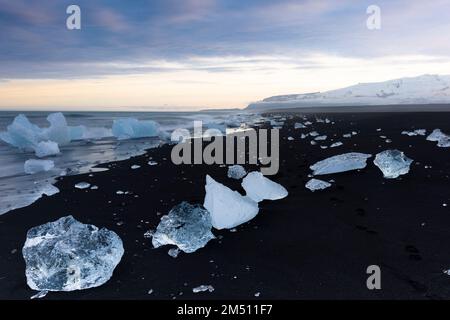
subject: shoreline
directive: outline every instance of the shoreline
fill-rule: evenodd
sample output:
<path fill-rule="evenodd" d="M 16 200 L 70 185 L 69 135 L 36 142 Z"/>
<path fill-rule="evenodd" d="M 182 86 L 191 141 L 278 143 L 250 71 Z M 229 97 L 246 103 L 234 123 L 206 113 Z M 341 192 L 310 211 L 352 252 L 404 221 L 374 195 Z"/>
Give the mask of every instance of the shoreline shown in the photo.
<path fill-rule="evenodd" d="M 227 178 L 227 167 L 218 165 L 173 165 L 170 160 L 171 144 L 147 150 L 145 154 L 126 160 L 99 165 L 108 171 L 60 177 L 55 185 L 61 192 L 51 197 L 44 197 L 28 207 L 18 209 L 0 216 L 0 299 L 28 299 L 36 293 L 26 285 L 25 266 L 21 251 L 28 229 L 70 214 L 81 222 L 107 228 L 117 233 L 124 243 L 125 253 L 112 278 L 101 287 L 81 291 L 49 293 L 45 299 L 310 299 L 429 299 L 450 298 L 450 278 L 441 271 L 450 268 L 450 257 L 444 244 L 450 240 L 450 209 L 441 205 L 449 202 L 450 162 L 449 149 L 441 148 L 423 138 L 400 135 L 402 130 L 440 128 L 445 132 L 450 132 L 449 114 L 429 113 L 364 113 L 320 114 L 333 120 L 335 125 L 314 122 L 312 128 L 295 130 L 292 126 L 302 118 L 287 120 L 280 132 L 280 171 L 271 179 L 287 188 L 289 195 L 286 199 L 260 202 L 260 212 L 253 220 L 236 228 L 236 232 L 212 230 L 217 237 L 192 255 L 182 253 L 175 259 L 167 255 L 170 245 L 153 250 L 150 239 L 143 238 L 145 232 L 156 227 L 162 215 L 181 202 L 203 203 L 206 173 L 214 179 L 243 194 L 239 181 Z M 374 154 L 389 148 L 397 148 L 414 160 L 409 173 L 400 179 L 385 180 L 370 158 L 364 170 L 318 177 L 336 181 L 331 188 L 313 193 L 304 187 L 310 173 L 309 166 L 329 156 L 354 151 Z M 342 147 L 323 149 L 309 144 L 309 139 L 299 139 L 300 133 L 313 131 L 328 135 L 327 145 L 331 144 L 330 138 L 344 143 Z M 375 264 L 382 269 L 382 290 L 369 291 L 366 287 L 366 267 Z M 73 186 L 82 180 L 98 186 L 98 190 L 78 190 Z M 191 289 L 200 285 L 213 285 L 214 292 L 194 294 Z M 350 139 L 342 138 L 342 134 L 355 130 L 359 133 Z M 393 143 L 387 143 L 378 135 L 387 135 Z M 257 166 L 244 165 L 248 171 L 258 170 Z M 146 165 L 149 160 L 158 162 L 156 166 Z M 115 194 L 118 190 L 130 192 L 125 195 Z M 131 166 L 137 164 L 142 167 L 132 171 Z M 293 136 L 295 141 L 288 141 L 287 136 Z M 278 109 L 274 114 L 285 114 Z"/>

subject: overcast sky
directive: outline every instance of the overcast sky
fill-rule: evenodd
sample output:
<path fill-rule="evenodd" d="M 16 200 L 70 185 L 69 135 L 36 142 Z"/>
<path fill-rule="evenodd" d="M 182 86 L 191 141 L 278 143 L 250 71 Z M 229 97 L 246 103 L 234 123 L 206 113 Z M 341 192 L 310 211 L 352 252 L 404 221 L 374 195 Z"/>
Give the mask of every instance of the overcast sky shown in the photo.
<path fill-rule="evenodd" d="M 244 107 L 249 103 L 272 95 L 323 91 L 363 82 L 379 81 L 428 73 L 450 74 L 450 0 L 414 1 L 316 0 L 152 0 L 39 0 L 0 0 L 0 108 L 73 109 L 140 109 L 215 108 Z M 81 7 L 81 30 L 66 30 L 66 9 L 71 3 Z M 367 15 L 366 10 L 370 4 L 381 7 L 381 30 L 369 30 L 366 26 Z"/>

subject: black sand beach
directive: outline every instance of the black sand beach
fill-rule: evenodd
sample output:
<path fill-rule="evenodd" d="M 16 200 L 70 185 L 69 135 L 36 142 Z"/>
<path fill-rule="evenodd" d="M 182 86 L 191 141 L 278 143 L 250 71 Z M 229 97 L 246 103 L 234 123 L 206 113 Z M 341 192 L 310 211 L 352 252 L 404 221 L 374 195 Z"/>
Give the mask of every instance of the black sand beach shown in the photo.
<path fill-rule="evenodd" d="M 147 230 L 156 228 L 161 216 L 179 202 L 203 203 L 206 174 L 234 189 L 243 192 L 238 181 L 227 178 L 227 167 L 200 165 L 174 165 L 170 160 L 171 146 L 166 145 L 129 160 L 104 165 L 110 171 L 74 176 L 61 177 L 56 185 L 62 192 L 51 197 L 45 197 L 28 207 L 12 211 L 0 217 L 0 299 L 28 299 L 36 293 L 27 287 L 24 262 L 21 251 L 29 228 L 72 214 L 79 221 L 114 230 L 124 241 L 125 254 L 110 280 L 99 288 L 67 293 L 49 293 L 45 299 L 450 299 L 450 277 L 442 272 L 450 267 L 450 149 L 437 147 L 435 142 L 426 141 L 424 137 L 409 137 L 401 134 L 402 130 L 439 128 L 450 133 L 450 113 L 341 113 L 317 114 L 322 118 L 327 117 L 336 124 L 315 123 L 312 113 L 307 116 L 314 123 L 310 128 L 294 130 L 294 123 L 300 120 L 293 110 L 282 115 L 295 115 L 281 128 L 280 173 L 270 178 L 288 188 L 289 196 L 283 200 L 260 202 L 260 213 L 252 221 L 238 227 L 236 232 L 213 231 L 218 238 L 208 243 L 206 247 L 191 254 L 180 253 L 176 260 L 167 254 L 170 247 L 152 249 L 151 240 L 143 237 Z M 304 187 L 310 173 L 309 166 L 327 157 L 351 151 L 375 154 L 386 149 L 398 149 L 414 160 L 409 173 L 398 179 L 386 180 L 370 158 L 364 170 L 324 176 L 336 181 L 330 189 L 313 193 Z M 313 130 L 329 136 L 324 145 L 331 145 L 330 138 L 344 142 L 343 146 L 324 150 L 309 143 L 310 139 L 300 139 L 301 133 Z M 366 286 L 366 267 L 380 265 L 382 290 L 368 290 Z M 99 190 L 78 190 L 73 186 L 82 180 L 98 186 Z M 191 289 L 203 284 L 213 286 L 216 291 L 194 294 Z M 348 140 L 341 135 L 352 131 L 359 133 Z M 117 190 L 130 191 L 128 195 L 116 195 Z M 159 163 L 155 166 L 147 165 L 149 158 Z M 386 135 L 393 143 L 387 143 L 379 135 Z M 131 170 L 133 164 L 141 165 L 141 169 Z M 295 141 L 287 141 L 288 136 L 294 137 Z"/>

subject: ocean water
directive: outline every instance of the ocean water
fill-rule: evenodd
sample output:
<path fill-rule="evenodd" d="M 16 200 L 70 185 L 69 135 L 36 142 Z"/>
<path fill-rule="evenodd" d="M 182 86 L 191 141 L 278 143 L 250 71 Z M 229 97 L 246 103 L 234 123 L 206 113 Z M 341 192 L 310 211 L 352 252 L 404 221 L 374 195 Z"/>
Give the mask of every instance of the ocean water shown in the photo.
<path fill-rule="evenodd" d="M 0 139 L 0 215 L 14 209 L 30 205 L 46 193 L 52 193 L 53 185 L 57 176 L 79 174 L 108 169 L 93 168 L 97 165 L 113 161 L 124 160 L 144 153 L 146 149 L 156 147 L 163 143 L 167 142 L 167 139 L 155 138 L 146 138 L 126 140 L 117 140 L 114 136 L 95 139 L 73 141 L 67 145 L 59 147 L 62 154 L 47 158 L 54 161 L 55 167 L 52 171 L 29 175 L 24 173 L 24 164 L 26 160 L 36 158 L 33 152 L 27 152 L 8 145 Z M 178 128 L 191 128 L 194 121 L 203 121 L 204 129 L 212 127 L 222 129 L 229 127 L 237 127 L 242 123 L 247 123 L 257 118 L 253 114 L 240 111 L 207 111 L 203 112 L 63 112 L 69 126 L 83 125 L 89 128 L 98 127 L 111 128 L 115 119 L 131 117 L 141 120 L 152 120 L 158 122 L 164 132 L 169 133 Z M 0 112 L 0 131 L 6 131 L 8 126 L 18 114 L 25 114 L 32 123 L 42 127 L 50 126 L 46 119 L 50 112 Z"/>

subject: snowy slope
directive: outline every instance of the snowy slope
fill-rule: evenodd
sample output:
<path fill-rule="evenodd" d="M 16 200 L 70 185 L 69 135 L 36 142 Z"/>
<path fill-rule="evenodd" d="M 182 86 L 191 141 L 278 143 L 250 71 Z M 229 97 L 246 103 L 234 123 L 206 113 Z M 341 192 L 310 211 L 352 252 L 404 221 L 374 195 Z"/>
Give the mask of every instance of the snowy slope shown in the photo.
<path fill-rule="evenodd" d="M 263 100 L 249 105 L 250 109 L 273 107 L 286 108 L 293 107 L 359 105 L 384 105 L 407 104 L 427 104 L 450 103 L 450 76 L 428 75 L 423 75 L 418 77 L 404 78 L 375 83 L 363 83 L 340 89 L 324 92 L 275 96 Z"/>

